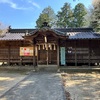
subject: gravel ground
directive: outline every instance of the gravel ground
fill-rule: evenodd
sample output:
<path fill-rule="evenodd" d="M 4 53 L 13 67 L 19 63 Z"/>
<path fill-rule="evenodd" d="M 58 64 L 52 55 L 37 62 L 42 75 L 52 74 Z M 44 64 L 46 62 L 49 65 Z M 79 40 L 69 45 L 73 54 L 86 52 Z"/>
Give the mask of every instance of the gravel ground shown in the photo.
<path fill-rule="evenodd" d="M 22 81 L 13 88 L 8 92 L 1 98 L 0 99 L 1 100 L 65 100 L 65 95 L 64 95 L 65 93 L 63 88 L 61 79 L 58 74 L 52 73 L 41 73 L 37 72 L 39 73 L 34 73 L 32 74 L 24 80 Z"/>
<path fill-rule="evenodd" d="M 68 100 L 100 100 L 100 73 L 95 73 L 96 72 L 92 73 L 69 73 L 71 74 L 65 73 L 60 74 L 62 75 L 63 83 L 65 87 L 66 93 L 66 97 L 67 95 Z"/>

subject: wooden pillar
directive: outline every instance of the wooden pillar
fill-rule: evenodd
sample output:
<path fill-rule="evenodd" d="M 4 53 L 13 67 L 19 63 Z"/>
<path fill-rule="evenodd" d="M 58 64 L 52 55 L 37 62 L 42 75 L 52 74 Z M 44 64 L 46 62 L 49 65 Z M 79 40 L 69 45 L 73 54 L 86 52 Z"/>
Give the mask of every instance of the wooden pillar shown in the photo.
<path fill-rule="evenodd" d="M 20 66 L 22 66 L 23 58 L 24 57 L 20 56 L 20 64 L 19 62 Z M 23 41 L 21 41 L 20 46 L 24 46 L 25 42 L 25 39 L 23 44 Z"/>
<path fill-rule="evenodd" d="M 33 48 L 33 66 L 35 66 L 35 44 L 34 39 L 30 42 L 32 42 Z"/>
<path fill-rule="evenodd" d="M 57 64 L 59 67 L 59 43 L 58 41 L 57 48 Z"/>
<path fill-rule="evenodd" d="M 33 47 L 33 66 L 35 66 L 35 44 Z"/>
<path fill-rule="evenodd" d="M 100 44 L 99 46 L 100 42 L 100 39 L 98 39 L 98 49 L 100 50 Z M 98 57 L 99 63 L 99 67 L 100 65 L 100 58 L 99 58 Z M 99 51 L 99 57 L 100 57 L 100 53 Z"/>
<path fill-rule="evenodd" d="M 20 55 L 20 67 L 22 64 L 22 57 Z"/>
<path fill-rule="evenodd" d="M 38 52 L 38 47 L 36 47 L 37 49 L 37 67 L 38 65 L 38 54 L 39 50 Z"/>
<path fill-rule="evenodd" d="M 47 49 L 47 67 L 48 65 L 48 47 Z"/>
<path fill-rule="evenodd" d="M 88 65 L 90 66 L 91 58 L 91 49 L 90 44 L 90 40 L 88 41 L 89 43 L 89 47 L 88 45 L 89 49 L 89 54 L 88 63 L 89 61 Z"/>
<path fill-rule="evenodd" d="M 48 50 L 48 44 L 49 43 L 45 42 L 46 50 L 46 62 L 48 67 L 48 59 L 49 61 L 48 56 L 49 56 L 48 53 L 49 55 Z"/>
<path fill-rule="evenodd" d="M 8 65 L 10 65 L 10 44 L 8 47 Z"/>
<path fill-rule="evenodd" d="M 67 47 L 67 43 L 65 39 L 65 66 L 67 66 L 67 54 L 66 56 L 67 52 L 66 54 Z"/>
<path fill-rule="evenodd" d="M 77 41 L 75 39 L 75 66 L 77 66 L 77 50 L 76 49 Z"/>

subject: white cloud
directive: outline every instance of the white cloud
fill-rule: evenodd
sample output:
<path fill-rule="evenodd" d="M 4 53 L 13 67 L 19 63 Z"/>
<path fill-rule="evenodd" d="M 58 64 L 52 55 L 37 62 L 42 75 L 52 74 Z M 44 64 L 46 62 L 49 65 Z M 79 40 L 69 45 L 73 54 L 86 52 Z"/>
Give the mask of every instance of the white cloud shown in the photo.
<path fill-rule="evenodd" d="M 11 8 L 15 9 L 24 10 L 31 8 L 29 7 L 30 8 L 26 7 L 28 8 L 25 7 L 21 7 L 19 6 L 11 0 L 0 0 L 0 3 L 9 4 Z"/>
<path fill-rule="evenodd" d="M 38 8 L 40 8 L 40 6 L 36 3 L 30 0 L 28 2 L 34 6 Z"/>

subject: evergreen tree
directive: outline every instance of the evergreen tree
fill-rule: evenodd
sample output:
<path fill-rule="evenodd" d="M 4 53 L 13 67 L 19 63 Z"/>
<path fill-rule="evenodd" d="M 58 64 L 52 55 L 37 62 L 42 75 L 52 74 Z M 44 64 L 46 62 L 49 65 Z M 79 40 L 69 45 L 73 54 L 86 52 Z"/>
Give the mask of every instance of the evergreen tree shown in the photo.
<path fill-rule="evenodd" d="M 55 27 L 56 23 L 57 18 L 56 20 L 56 15 L 51 7 L 50 6 L 46 8 L 45 8 L 40 15 L 36 22 L 37 26 L 35 27 L 40 28 L 41 28 L 44 22 L 47 22 L 48 23 L 50 27 Z"/>
<path fill-rule="evenodd" d="M 70 4 L 69 3 L 65 3 L 63 7 L 62 6 L 61 11 L 58 12 L 57 17 L 58 18 L 57 22 L 57 26 L 61 28 L 72 27 L 73 23 L 72 25 L 73 18 L 73 15 Z"/>
<path fill-rule="evenodd" d="M 87 12 L 84 5 L 82 3 L 78 3 L 75 7 L 74 12 L 73 16 L 74 14 L 74 24 L 73 22 L 74 26 L 75 27 L 83 27 L 84 26 L 86 21 L 85 20 L 85 16 L 87 13 Z"/>
<path fill-rule="evenodd" d="M 96 0 L 98 1 L 93 1 L 93 8 L 92 15 L 91 26 L 96 30 L 94 31 L 100 32 L 100 0 Z"/>

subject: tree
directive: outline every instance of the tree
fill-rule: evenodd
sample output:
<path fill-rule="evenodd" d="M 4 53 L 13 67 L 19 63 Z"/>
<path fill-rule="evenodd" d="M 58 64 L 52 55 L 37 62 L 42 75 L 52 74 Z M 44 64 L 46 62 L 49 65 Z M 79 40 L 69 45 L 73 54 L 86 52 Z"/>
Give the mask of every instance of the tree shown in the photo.
<path fill-rule="evenodd" d="M 43 24 L 43 22 L 47 22 L 48 23 L 50 27 L 55 27 L 57 18 L 56 19 L 56 15 L 53 10 L 49 5 L 48 7 L 43 10 L 36 22 L 37 26 L 35 27 L 40 28 L 41 28 Z"/>
<path fill-rule="evenodd" d="M 58 18 L 57 22 L 57 26 L 61 28 L 72 27 L 73 14 L 71 8 L 70 4 L 69 3 L 65 3 L 63 7 L 62 6 L 61 11 L 58 12 L 57 17 Z"/>
<path fill-rule="evenodd" d="M 75 6 L 74 11 L 74 15 L 73 13 L 74 17 L 74 24 L 73 22 L 74 26 L 75 27 L 83 27 L 84 26 L 86 21 L 85 20 L 85 16 L 87 13 L 87 12 L 84 5 L 81 3 L 79 3 Z"/>
<path fill-rule="evenodd" d="M 87 13 L 85 17 L 86 22 L 86 26 L 89 27 L 91 27 L 91 22 L 93 19 L 92 15 L 93 13 L 93 6 L 91 6 L 87 9 Z"/>
<path fill-rule="evenodd" d="M 2 23 L 0 23 L 0 36 L 6 33 L 7 31 L 7 26 Z"/>
<path fill-rule="evenodd" d="M 93 7 L 92 16 L 91 25 L 94 29 L 95 31 L 100 32 L 100 0 L 95 1 L 93 0 Z"/>

